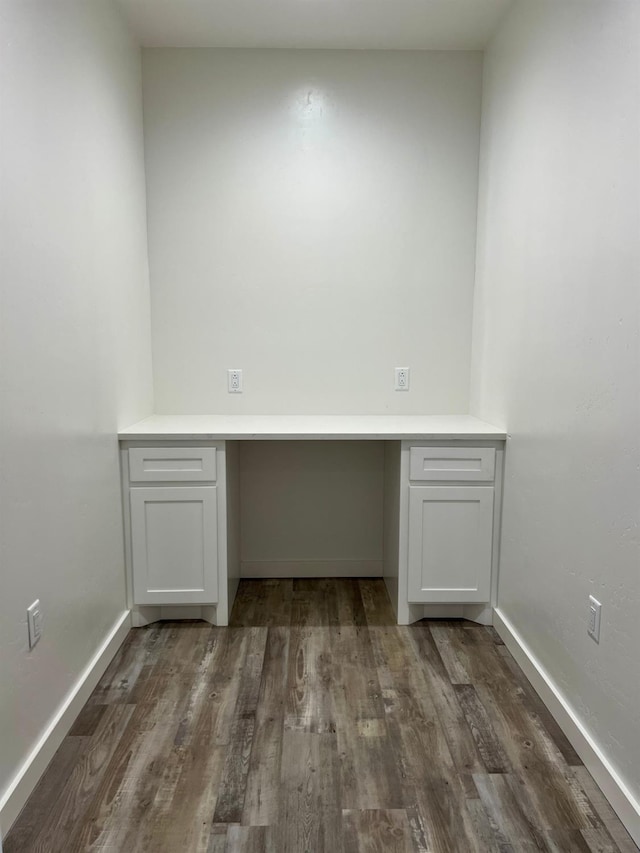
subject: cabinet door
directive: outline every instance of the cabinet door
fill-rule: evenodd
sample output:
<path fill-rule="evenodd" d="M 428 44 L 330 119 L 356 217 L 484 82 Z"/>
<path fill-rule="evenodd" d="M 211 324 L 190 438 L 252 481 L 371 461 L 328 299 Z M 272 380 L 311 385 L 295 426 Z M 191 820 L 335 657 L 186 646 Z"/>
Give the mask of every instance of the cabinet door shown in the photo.
<path fill-rule="evenodd" d="M 130 489 L 134 604 L 188 604 L 215 603 L 218 599 L 217 512 L 216 487 L 166 487 L 134 488 Z"/>
<path fill-rule="evenodd" d="M 485 602 L 490 600 L 492 553 L 494 487 L 468 486 L 441 487 L 437 486 L 409 487 L 409 548 L 408 589 L 410 602 Z"/>

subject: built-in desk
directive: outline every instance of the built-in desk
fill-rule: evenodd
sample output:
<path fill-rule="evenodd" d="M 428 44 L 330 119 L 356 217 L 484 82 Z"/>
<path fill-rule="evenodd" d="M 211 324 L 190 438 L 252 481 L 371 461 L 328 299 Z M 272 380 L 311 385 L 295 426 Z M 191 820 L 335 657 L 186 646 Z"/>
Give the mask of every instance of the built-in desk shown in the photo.
<path fill-rule="evenodd" d="M 120 438 L 129 606 L 136 626 L 163 618 L 202 618 L 219 625 L 227 624 L 239 580 L 239 442 L 255 440 L 381 440 L 385 442 L 384 501 L 384 578 L 400 624 L 407 624 L 426 616 L 464 616 L 490 625 L 496 591 L 505 431 L 469 416 L 166 416 L 156 415 L 120 431 Z"/>

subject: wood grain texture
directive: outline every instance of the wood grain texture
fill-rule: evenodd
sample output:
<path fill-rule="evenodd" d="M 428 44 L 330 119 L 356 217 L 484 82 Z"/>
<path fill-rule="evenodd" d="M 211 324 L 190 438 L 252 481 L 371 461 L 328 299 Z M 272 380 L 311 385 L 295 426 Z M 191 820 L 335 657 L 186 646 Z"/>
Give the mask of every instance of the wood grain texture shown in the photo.
<path fill-rule="evenodd" d="M 343 814 L 344 838 L 344 847 L 345 853 L 413 853 L 414 849 L 407 812 L 403 810 L 363 810 L 359 811 L 345 810 Z"/>
<path fill-rule="evenodd" d="M 229 628 L 218 628 L 202 622 L 160 623 L 132 631 L 79 716 L 5 841 L 5 853 L 324 853 L 516 853 L 529 850 L 556 853 L 639 853 L 617 817 L 494 631 L 468 622 L 443 620 L 396 626 L 383 582 L 378 579 L 242 580 Z"/>

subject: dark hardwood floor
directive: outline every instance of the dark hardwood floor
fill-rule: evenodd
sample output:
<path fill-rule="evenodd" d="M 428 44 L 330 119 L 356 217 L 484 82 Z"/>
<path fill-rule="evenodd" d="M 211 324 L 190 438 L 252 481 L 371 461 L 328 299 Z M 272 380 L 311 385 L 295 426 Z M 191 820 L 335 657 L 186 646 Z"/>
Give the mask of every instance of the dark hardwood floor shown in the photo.
<path fill-rule="evenodd" d="M 544 851 L 630 853 L 637 850 L 573 750 L 493 630 L 465 622 L 425 621 L 409 627 L 397 627 L 381 580 L 242 581 L 230 628 L 215 628 L 202 622 L 160 623 L 132 631 L 62 745 L 8 837 L 4 853 L 71 853 L 85 851 L 165 853 L 357 853 L 430 853 Z"/>

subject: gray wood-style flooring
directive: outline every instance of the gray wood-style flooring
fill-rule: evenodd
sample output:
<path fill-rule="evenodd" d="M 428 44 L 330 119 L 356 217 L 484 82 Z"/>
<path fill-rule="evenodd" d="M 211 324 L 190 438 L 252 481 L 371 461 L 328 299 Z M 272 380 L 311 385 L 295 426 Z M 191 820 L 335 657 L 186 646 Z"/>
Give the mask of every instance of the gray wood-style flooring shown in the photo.
<path fill-rule="evenodd" d="M 376 580 L 243 580 L 228 629 L 200 622 L 160 623 L 132 631 L 72 728 L 6 840 L 5 853 L 73 853 L 79 851 L 202 853 L 354 853 L 361 851 L 387 853 L 565 851 L 580 853 L 636 853 L 636 848 L 571 747 L 493 630 L 465 622 L 425 621 L 409 627 L 396 627 L 383 583 Z"/>

